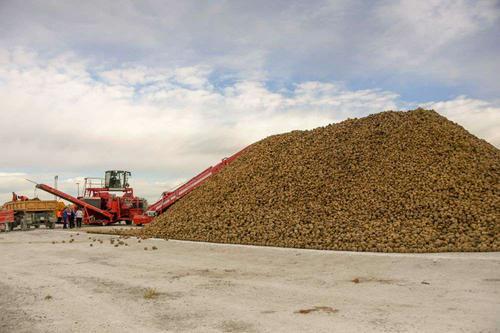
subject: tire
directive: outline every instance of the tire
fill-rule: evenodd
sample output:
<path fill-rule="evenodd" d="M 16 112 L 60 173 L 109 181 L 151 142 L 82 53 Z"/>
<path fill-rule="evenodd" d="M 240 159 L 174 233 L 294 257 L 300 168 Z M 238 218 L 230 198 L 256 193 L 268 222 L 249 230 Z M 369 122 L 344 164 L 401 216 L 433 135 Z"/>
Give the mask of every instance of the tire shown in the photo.
<path fill-rule="evenodd" d="M 29 226 L 27 222 L 23 220 L 22 222 L 21 220 L 21 230 L 24 231 L 28 230 L 29 228 Z"/>
<path fill-rule="evenodd" d="M 126 222 L 126 225 L 131 225 L 132 223 L 132 221 L 128 220 L 124 222 Z"/>

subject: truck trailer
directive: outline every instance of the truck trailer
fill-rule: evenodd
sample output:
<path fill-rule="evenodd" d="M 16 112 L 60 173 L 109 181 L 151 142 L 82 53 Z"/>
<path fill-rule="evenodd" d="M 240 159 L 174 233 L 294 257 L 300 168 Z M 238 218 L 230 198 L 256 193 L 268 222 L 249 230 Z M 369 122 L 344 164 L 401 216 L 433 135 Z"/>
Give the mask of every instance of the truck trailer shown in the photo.
<path fill-rule="evenodd" d="M 53 229 L 57 220 L 56 215 L 57 211 L 64 207 L 64 204 L 55 200 L 41 200 L 37 198 L 32 199 L 22 196 L 18 196 L 13 192 L 13 200 L 5 203 L 0 209 L 0 230 L 11 231 L 20 225 L 21 230 L 27 230 L 33 227 L 38 228 L 43 224 L 47 228 Z"/>

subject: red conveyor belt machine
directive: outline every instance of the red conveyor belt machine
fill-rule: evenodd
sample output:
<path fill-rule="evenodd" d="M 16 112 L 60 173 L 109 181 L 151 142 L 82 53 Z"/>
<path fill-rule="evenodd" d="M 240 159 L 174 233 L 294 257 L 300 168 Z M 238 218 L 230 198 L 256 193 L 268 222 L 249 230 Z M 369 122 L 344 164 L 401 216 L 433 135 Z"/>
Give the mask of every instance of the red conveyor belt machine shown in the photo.
<path fill-rule="evenodd" d="M 243 153 L 248 148 L 246 148 L 229 157 L 222 159 L 219 163 L 206 169 L 185 183 L 173 190 L 164 192 L 158 201 L 148 206 L 145 199 L 133 196 L 133 189 L 129 187 L 128 178 L 131 173 L 127 171 L 115 170 L 106 171 L 104 179 L 96 178 L 85 178 L 84 196 L 80 197 L 75 197 L 61 191 L 45 184 L 37 184 L 36 187 L 70 202 L 83 209 L 85 214 L 84 223 L 89 224 L 105 225 L 123 221 L 129 224 L 143 225 L 151 222 L 157 216 L 165 212 L 176 202 L 201 185 L 211 177 L 221 171 Z M 96 187 L 92 180 L 100 179 L 101 183 Z M 116 192 L 123 192 L 121 196 L 117 195 Z"/>

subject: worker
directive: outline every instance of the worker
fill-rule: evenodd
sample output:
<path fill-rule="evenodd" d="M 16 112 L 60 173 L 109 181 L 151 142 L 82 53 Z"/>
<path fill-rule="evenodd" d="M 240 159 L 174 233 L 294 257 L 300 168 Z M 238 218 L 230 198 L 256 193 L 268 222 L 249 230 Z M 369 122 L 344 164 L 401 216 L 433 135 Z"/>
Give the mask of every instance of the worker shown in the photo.
<path fill-rule="evenodd" d="M 73 207 L 70 207 L 68 216 L 69 218 L 69 228 L 71 229 L 75 227 L 75 212 Z"/>
<path fill-rule="evenodd" d="M 69 210 L 67 206 L 64 210 L 62 216 L 63 214 L 63 229 L 66 229 L 67 227 L 69 216 L 68 217 Z"/>
<path fill-rule="evenodd" d="M 76 220 L 76 226 L 77 228 L 81 228 L 82 224 L 82 222 L 84 214 L 81 208 L 79 206 L 75 214 Z"/>

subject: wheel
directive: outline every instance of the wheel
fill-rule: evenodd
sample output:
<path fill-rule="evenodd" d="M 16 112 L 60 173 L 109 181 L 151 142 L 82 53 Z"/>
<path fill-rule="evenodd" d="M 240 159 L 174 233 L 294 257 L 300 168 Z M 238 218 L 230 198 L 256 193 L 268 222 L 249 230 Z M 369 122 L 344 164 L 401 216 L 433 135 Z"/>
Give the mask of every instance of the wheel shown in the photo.
<path fill-rule="evenodd" d="M 126 225 L 131 225 L 132 223 L 132 221 L 128 220 L 124 222 L 126 222 Z"/>
<path fill-rule="evenodd" d="M 21 230 L 24 231 L 28 230 L 29 228 L 29 226 L 27 222 L 23 220 L 21 223 Z"/>

